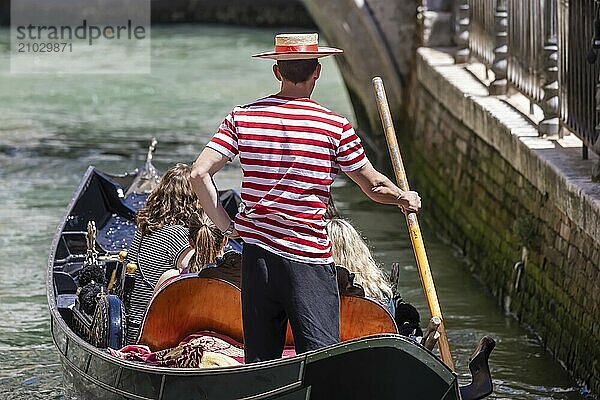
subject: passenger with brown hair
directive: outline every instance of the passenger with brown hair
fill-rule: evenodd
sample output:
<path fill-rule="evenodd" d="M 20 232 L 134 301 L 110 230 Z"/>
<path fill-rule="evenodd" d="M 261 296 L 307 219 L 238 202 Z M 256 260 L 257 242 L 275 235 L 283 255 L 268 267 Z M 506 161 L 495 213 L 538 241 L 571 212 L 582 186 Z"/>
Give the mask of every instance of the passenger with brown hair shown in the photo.
<path fill-rule="evenodd" d="M 197 273 L 201 277 L 217 278 L 225 280 L 233 284 L 239 288 L 241 285 L 241 254 L 233 251 L 223 254 L 224 247 L 227 243 L 227 239 L 202 210 L 198 210 L 191 215 L 188 225 L 189 235 L 189 252 L 187 266 L 184 266 L 180 271 L 174 270 L 166 271 L 159 280 L 156 286 L 157 291 L 165 282 L 181 273 Z"/>
<path fill-rule="evenodd" d="M 190 218 L 201 206 L 189 182 L 191 167 L 186 164 L 179 163 L 169 168 L 160 181 L 158 185 L 150 194 L 144 207 L 139 210 L 136 215 L 136 232 L 129 250 L 129 259 L 137 264 L 138 268 L 135 274 L 135 284 L 127 311 L 127 343 L 136 343 L 140 327 L 158 281 L 162 274 L 168 270 L 185 265 L 186 251 L 189 247 L 187 224 Z"/>

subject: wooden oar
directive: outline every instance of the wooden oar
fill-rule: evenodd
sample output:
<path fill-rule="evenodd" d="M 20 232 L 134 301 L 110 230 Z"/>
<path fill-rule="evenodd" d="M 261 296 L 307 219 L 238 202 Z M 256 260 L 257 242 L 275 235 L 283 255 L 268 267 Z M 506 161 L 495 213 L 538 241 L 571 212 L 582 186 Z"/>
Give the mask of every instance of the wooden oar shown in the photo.
<path fill-rule="evenodd" d="M 454 365 L 445 329 L 441 311 L 425 249 L 416 213 L 405 213 L 405 215 L 416 260 L 431 316 L 440 318 L 441 322 L 438 331 L 440 333 L 439 344 L 440 353 L 442 361 L 450 368 L 454 371 Z M 379 112 L 382 122 L 398 186 L 404 191 L 408 191 L 409 187 L 400 152 L 382 79 L 376 76 L 373 80 L 373 85 Z"/>

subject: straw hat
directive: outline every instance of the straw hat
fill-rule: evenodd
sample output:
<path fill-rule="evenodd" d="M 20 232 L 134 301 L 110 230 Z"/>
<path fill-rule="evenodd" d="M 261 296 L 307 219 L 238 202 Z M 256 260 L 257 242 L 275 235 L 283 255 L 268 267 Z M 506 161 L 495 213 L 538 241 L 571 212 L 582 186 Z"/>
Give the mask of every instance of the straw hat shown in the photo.
<path fill-rule="evenodd" d="M 278 34 L 275 38 L 275 47 L 274 51 L 266 52 L 254 55 L 254 57 L 278 60 L 292 60 L 311 59 L 340 54 L 344 51 L 343 50 L 329 47 L 320 47 L 318 44 L 318 33 L 311 33 L 309 34 Z"/>

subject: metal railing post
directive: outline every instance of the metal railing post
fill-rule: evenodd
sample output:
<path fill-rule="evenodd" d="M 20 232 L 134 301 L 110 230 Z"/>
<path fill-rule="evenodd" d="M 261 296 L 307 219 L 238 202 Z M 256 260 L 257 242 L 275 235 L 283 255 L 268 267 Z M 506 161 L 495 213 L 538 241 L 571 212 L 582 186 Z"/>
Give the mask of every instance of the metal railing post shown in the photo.
<path fill-rule="evenodd" d="M 458 47 L 454 55 L 454 63 L 467 63 L 470 57 L 469 38 L 470 12 L 469 0 L 458 0 L 455 10 L 455 22 L 456 30 L 455 41 Z"/>
<path fill-rule="evenodd" d="M 557 135 L 559 132 L 559 94 L 558 71 L 558 59 L 557 26 L 557 5 L 556 0 L 543 0 L 544 24 L 544 49 L 543 53 L 544 61 L 544 71 L 543 98 L 540 105 L 544 113 L 544 119 L 538 124 L 538 131 L 540 136 L 547 135 Z"/>
<path fill-rule="evenodd" d="M 490 95 L 501 95 L 506 93 L 507 89 L 507 60 L 508 52 L 507 33 L 508 17 L 507 0 L 496 0 L 495 17 L 495 35 L 494 58 L 492 64 L 491 69 L 495 76 L 494 81 L 490 83 L 489 90 Z"/>

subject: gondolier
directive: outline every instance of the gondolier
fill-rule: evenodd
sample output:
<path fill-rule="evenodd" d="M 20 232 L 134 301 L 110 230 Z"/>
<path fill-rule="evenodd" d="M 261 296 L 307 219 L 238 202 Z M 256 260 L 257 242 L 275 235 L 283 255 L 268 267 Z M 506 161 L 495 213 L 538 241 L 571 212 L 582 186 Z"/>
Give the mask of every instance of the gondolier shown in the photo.
<path fill-rule="evenodd" d="M 404 192 L 371 165 L 365 154 L 359 138 L 347 119 L 329 110 L 310 98 L 322 70 L 317 58 L 343 53 L 338 49 L 318 46 L 318 34 L 284 34 L 275 36 L 275 50 L 254 56 L 276 60 L 273 71 L 281 86 L 279 93 L 234 109 L 223 121 L 217 132 L 195 162 L 191 177 L 193 187 L 206 213 L 224 234 L 240 236 L 244 241 L 242 268 L 242 304 L 246 363 L 280 358 L 284 346 L 287 321 L 291 324 L 297 353 L 305 352 L 336 343 L 339 339 L 339 298 L 329 239 L 326 234 L 324 216 L 330 192 L 330 187 L 340 169 L 359 185 L 368 197 L 379 203 L 396 205 L 408 211 L 419 211 L 420 199 L 416 192 Z M 233 222 L 221 205 L 211 177 L 227 163 L 239 155 L 243 173 L 241 197 L 244 205 Z"/>

